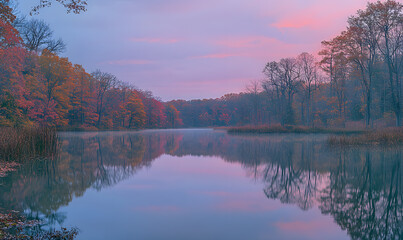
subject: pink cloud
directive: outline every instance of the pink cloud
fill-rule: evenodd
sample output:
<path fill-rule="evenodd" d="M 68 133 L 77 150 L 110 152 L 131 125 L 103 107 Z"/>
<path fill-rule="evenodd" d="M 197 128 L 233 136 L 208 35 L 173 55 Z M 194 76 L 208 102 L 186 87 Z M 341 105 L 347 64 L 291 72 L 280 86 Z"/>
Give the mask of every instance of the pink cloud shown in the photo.
<path fill-rule="evenodd" d="M 317 27 L 318 23 L 314 20 L 310 19 L 288 19 L 284 20 L 270 25 L 278 28 L 296 28 L 313 27 Z"/>
<path fill-rule="evenodd" d="M 345 25 L 345 23 L 348 17 L 353 14 L 359 9 L 365 7 L 366 0 L 360 0 L 354 1 L 348 0 L 330 1 L 312 1 L 312 4 L 303 7 L 299 7 L 295 9 L 289 9 L 285 12 L 281 12 L 278 16 L 278 20 L 269 26 L 275 27 L 281 29 L 295 29 L 308 28 L 318 30 L 328 28 L 334 28 L 331 26 L 339 25 L 340 23 Z M 348 8 L 344 7 L 349 4 Z"/>
<path fill-rule="evenodd" d="M 154 43 L 167 44 L 176 43 L 180 41 L 179 39 L 174 39 L 156 38 L 130 38 L 132 39 L 128 39 L 132 42 L 139 42 L 150 43 Z"/>
<path fill-rule="evenodd" d="M 287 43 L 282 41 L 278 39 L 262 36 L 248 36 L 246 37 L 242 37 L 224 38 L 213 40 L 212 44 L 222 48 L 222 51 L 229 51 L 233 52 L 233 55 L 249 58 L 259 59 L 261 61 L 266 61 L 272 59 L 272 60 L 284 57 L 294 56 L 296 53 L 306 51 L 308 45 L 304 44 L 297 44 Z"/>
<path fill-rule="evenodd" d="M 213 41 L 213 44 L 220 46 L 231 48 L 243 48 L 260 47 L 267 44 L 274 44 L 283 43 L 277 39 L 263 36 L 249 36 L 247 37 L 240 37 L 226 38 Z"/>
<path fill-rule="evenodd" d="M 122 66 L 129 65 L 140 65 L 151 64 L 155 62 L 148 60 L 140 60 L 132 59 L 128 59 L 126 60 L 120 60 L 110 61 L 106 62 L 106 64 L 111 65 L 118 65 Z"/>
<path fill-rule="evenodd" d="M 203 58 L 212 59 L 216 59 L 227 58 L 231 57 L 240 56 L 236 54 L 218 53 L 216 54 L 212 54 L 200 56 L 195 56 L 190 58 L 195 59 L 205 59 Z"/>

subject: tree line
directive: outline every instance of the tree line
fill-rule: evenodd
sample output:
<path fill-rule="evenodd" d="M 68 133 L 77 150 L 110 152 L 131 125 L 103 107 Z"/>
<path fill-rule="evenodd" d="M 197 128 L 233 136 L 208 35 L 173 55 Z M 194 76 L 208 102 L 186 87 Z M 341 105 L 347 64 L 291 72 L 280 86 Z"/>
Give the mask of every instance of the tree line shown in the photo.
<path fill-rule="evenodd" d="M 393 0 L 368 3 L 366 9 L 360 10 L 347 20 L 347 29 L 334 38 L 322 42 L 322 49 L 318 54 L 302 53 L 296 57 L 284 58 L 278 61 L 269 61 L 263 69 L 263 80 L 252 82 L 242 94 L 230 94 L 218 99 L 183 101 L 172 101 L 173 105 L 177 107 L 186 126 L 206 126 L 279 124 L 284 125 L 299 125 L 329 127 L 355 127 L 363 125 L 367 127 L 395 125 L 401 126 L 403 96 L 402 92 L 403 62 L 403 4 Z"/>
<path fill-rule="evenodd" d="M 14 14 L 9 1 L 2 1 L 0 7 L 0 126 L 18 127 L 27 126 L 50 126 L 65 129 L 127 129 L 176 127 L 181 125 L 179 113 L 174 106 L 162 102 L 150 92 L 137 89 L 133 85 L 120 81 L 112 74 L 97 70 L 90 74 L 81 65 L 73 64 L 69 60 L 57 55 L 65 50 L 66 45 L 62 40 L 54 37 L 51 29 L 44 21 L 19 19 Z"/>
<path fill-rule="evenodd" d="M 268 62 L 262 70 L 263 80 L 251 82 L 244 92 L 237 94 L 229 94 L 217 99 L 191 100 L 176 100 L 164 103 L 147 91 L 140 90 L 131 85 L 118 80 L 114 75 L 98 70 L 90 74 L 82 66 L 73 64 L 66 59 L 58 56 L 66 47 L 63 41 L 54 37 L 52 30 L 44 21 L 17 19 L 7 0 L 0 0 L 0 125 L 11 126 L 42 125 L 63 128 L 104 129 L 186 127 L 224 126 L 247 125 L 303 125 L 313 127 L 378 127 L 394 125 L 401 126 L 403 93 L 401 81 L 403 73 L 403 5 L 397 1 L 391 0 L 368 3 L 366 8 L 349 17 L 346 30 L 335 37 L 322 43 L 322 48 L 318 54 L 302 53 L 297 56 Z M 61 1 L 64 6 L 74 12 L 84 11 L 86 2 L 81 0 L 69 8 L 69 1 Z M 35 6 L 37 10 L 48 5 Z"/>

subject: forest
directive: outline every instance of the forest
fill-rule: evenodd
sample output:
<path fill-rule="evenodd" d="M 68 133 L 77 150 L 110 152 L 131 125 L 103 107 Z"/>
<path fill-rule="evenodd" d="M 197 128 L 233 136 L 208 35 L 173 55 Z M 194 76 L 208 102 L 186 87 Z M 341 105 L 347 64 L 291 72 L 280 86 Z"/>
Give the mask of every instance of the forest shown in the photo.
<path fill-rule="evenodd" d="M 89 73 L 80 65 L 71 63 L 68 59 L 59 56 L 64 50 L 66 46 L 63 40 L 55 38 L 52 31 L 47 23 L 41 20 L 26 20 L 15 16 L 9 2 L 4 0 L 0 5 L 0 60 L 0 126 L 13 127 L 45 126 L 76 130 L 111 129 L 169 128 L 180 126 L 181 122 L 178 112 L 173 105 L 163 103 L 150 92 L 137 89 L 133 85 L 120 81 L 112 74 L 99 70 Z M 34 11 L 42 7 L 38 6 Z"/>
<path fill-rule="evenodd" d="M 228 94 L 218 99 L 183 101 L 170 101 L 181 113 L 181 117 L 185 126 L 263 125 L 279 124 L 284 125 L 301 125 L 313 127 L 348 127 L 352 128 L 371 127 L 401 126 L 402 110 L 402 86 L 401 81 L 403 74 L 403 21 L 402 4 L 395 1 L 380 1 L 373 3 L 368 3 L 367 8 L 356 13 L 348 19 L 346 30 L 333 38 L 322 42 L 322 49 L 317 53 L 312 54 L 304 52 L 297 56 L 268 62 L 262 71 L 264 80 L 249 83 L 245 92 L 238 94 Z"/>
<path fill-rule="evenodd" d="M 248 83 L 246 89 L 240 93 L 232 93 L 216 99 L 192 100 L 175 100 L 163 102 L 149 91 L 141 90 L 128 83 L 120 81 L 112 74 L 99 70 L 89 73 L 82 66 L 72 63 L 66 58 L 59 56 L 66 47 L 64 41 L 56 38 L 46 22 L 33 19 L 27 20 L 16 15 L 8 0 L 1 0 L 0 8 L 0 126 L 12 127 L 35 126 L 49 126 L 64 130 L 128 129 L 260 125 L 300 125 L 312 127 L 323 127 L 376 128 L 396 125 L 401 126 L 402 111 L 403 43 L 403 4 L 393 0 L 368 3 L 366 9 L 358 10 L 356 14 L 348 18 L 346 30 L 333 38 L 322 42 L 322 49 L 317 53 L 302 53 L 295 57 L 290 57 L 268 62 L 262 71 L 262 80 Z M 79 12 L 85 10 L 85 5 L 71 6 L 70 10 Z M 34 12 L 47 5 L 46 0 L 43 5 L 35 7 Z"/>

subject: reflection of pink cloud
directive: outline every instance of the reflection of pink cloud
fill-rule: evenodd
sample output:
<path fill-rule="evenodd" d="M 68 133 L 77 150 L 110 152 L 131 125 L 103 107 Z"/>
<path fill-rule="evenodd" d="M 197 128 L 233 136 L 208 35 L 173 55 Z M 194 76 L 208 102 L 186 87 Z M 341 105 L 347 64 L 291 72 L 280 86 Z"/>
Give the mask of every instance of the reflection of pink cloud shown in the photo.
<path fill-rule="evenodd" d="M 304 221 L 284 222 L 280 222 L 276 224 L 278 228 L 284 231 L 289 231 L 302 234 L 308 234 L 313 232 L 322 230 L 324 231 L 329 228 L 329 226 L 328 222 L 321 220 L 315 220 L 313 221 Z"/>
<path fill-rule="evenodd" d="M 154 212 L 160 213 L 161 212 L 179 212 L 180 210 L 180 208 L 176 206 L 145 206 L 143 207 L 137 207 L 133 209 L 136 211 Z"/>
<path fill-rule="evenodd" d="M 229 212 L 248 212 L 250 213 L 266 211 L 271 211 L 276 210 L 282 207 L 280 203 L 276 202 L 267 202 L 267 200 L 263 193 L 260 190 L 256 191 L 241 192 L 227 191 L 217 191 L 197 192 L 194 193 L 212 197 L 218 201 L 213 207 L 216 211 Z"/>
<path fill-rule="evenodd" d="M 167 155 L 160 156 L 165 159 L 169 159 L 171 161 L 160 161 L 157 165 L 165 170 L 173 171 L 178 175 L 198 177 L 202 176 L 209 175 L 209 177 L 224 178 L 229 177 L 240 178 L 244 178 L 245 176 L 244 170 L 240 168 L 238 163 L 233 163 L 229 164 L 224 162 L 220 159 L 216 157 L 204 157 L 202 161 L 195 161 L 201 157 L 188 156 L 179 158 L 175 158 L 171 156 Z"/>
<path fill-rule="evenodd" d="M 230 194 L 232 193 L 221 191 L 216 191 L 212 192 L 198 192 L 200 193 L 212 196 L 219 197 L 224 197 L 232 195 Z"/>
<path fill-rule="evenodd" d="M 133 189 L 139 190 L 142 189 L 150 189 L 156 187 L 152 185 L 140 184 L 135 184 L 133 185 L 120 185 L 116 187 L 119 188 L 132 190 Z"/>
<path fill-rule="evenodd" d="M 179 39 L 173 39 L 155 38 L 131 38 L 130 41 L 135 42 L 153 43 L 159 43 L 164 44 L 175 43 L 179 42 Z"/>
<path fill-rule="evenodd" d="M 237 54 L 230 54 L 221 53 L 217 54 L 212 54 L 208 55 L 198 56 L 190 57 L 193 59 L 201 59 L 205 58 L 212 59 L 218 59 L 232 57 L 237 56 Z"/>
<path fill-rule="evenodd" d="M 127 65 L 138 65 L 151 64 L 155 62 L 147 60 L 141 60 L 129 59 L 127 60 L 118 60 L 106 62 L 106 64 L 111 65 L 118 65 L 122 66 Z"/>
<path fill-rule="evenodd" d="M 253 212 L 272 211 L 280 208 L 281 206 L 270 205 L 267 201 L 259 201 L 259 199 L 254 200 L 246 199 L 232 199 L 234 200 L 229 199 L 229 200 L 215 206 L 217 210 L 223 211 L 236 212 Z"/>

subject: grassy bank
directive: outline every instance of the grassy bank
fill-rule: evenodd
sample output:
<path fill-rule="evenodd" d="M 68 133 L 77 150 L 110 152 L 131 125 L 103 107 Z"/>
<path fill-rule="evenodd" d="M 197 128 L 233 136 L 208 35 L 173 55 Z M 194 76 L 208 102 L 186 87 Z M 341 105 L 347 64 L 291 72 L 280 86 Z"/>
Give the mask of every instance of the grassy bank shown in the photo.
<path fill-rule="evenodd" d="M 314 128 L 302 126 L 288 126 L 275 125 L 271 126 L 252 126 L 234 127 L 230 127 L 225 129 L 229 132 L 227 133 L 238 134 L 259 134 L 282 133 L 300 133 L 304 134 L 315 133 L 320 133 L 343 134 L 347 134 L 362 133 L 365 131 L 363 130 L 341 129 L 327 128 Z"/>
<path fill-rule="evenodd" d="M 24 158 L 41 157 L 48 157 L 52 156 L 57 152 L 58 144 L 58 135 L 56 129 L 52 128 L 0 128 L 0 161 L 16 161 L 20 160 Z"/>
<path fill-rule="evenodd" d="M 387 128 L 389 129 L 376 130 L 362 134 L 356 135 L 351 135 L 349 136 L 345 135 L 341 136 L 331 136 L 327 139 L 329 144 L 335 146 L 349 146 L 372 145 L 381 145 L 386 146 L 399 145 L 403 145 L 403 128 Z"/>

